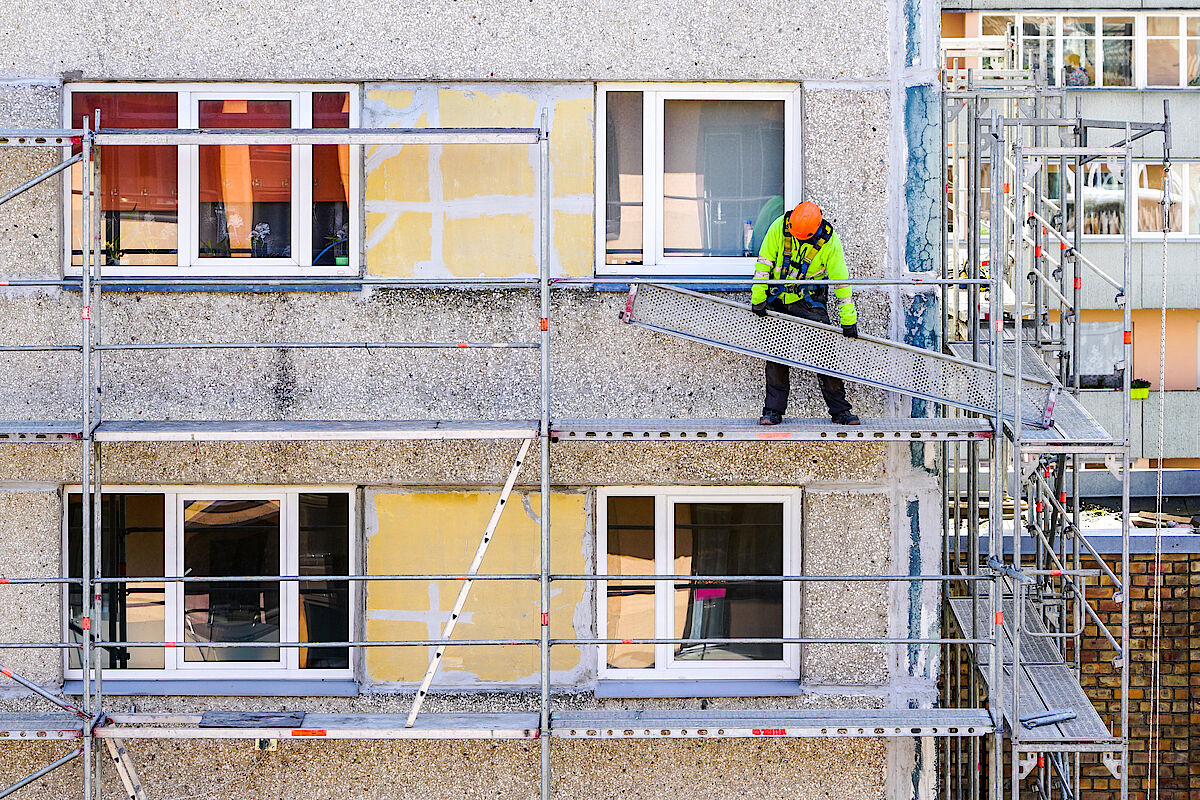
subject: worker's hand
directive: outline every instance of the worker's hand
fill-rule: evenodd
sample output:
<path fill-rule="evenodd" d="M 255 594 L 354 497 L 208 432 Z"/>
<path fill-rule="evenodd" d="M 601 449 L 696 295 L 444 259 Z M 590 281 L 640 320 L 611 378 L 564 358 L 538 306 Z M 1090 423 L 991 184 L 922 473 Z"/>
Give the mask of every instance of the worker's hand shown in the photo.
<path fill-rule="evenodd" d="M 858 338 L 857 324 L 851 324 L 849 325 L 843 325 L 842 330 L 845 337 L 854 339 Z"/>
<path fill-rule="evenodd" d="M 752 305 L 752 312 L 757 315 L 761 317 L 766 316 L 767 312 L 767 304 L 765 301 L 760 303 L 756 303 Z"/>

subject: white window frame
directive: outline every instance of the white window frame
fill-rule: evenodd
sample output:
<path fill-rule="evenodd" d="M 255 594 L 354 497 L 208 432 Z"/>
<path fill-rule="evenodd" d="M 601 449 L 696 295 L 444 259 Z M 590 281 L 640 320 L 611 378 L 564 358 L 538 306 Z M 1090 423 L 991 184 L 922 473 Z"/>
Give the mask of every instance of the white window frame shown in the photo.
<path fill-rule="evenodd" d="M 358 501 L 355 486 L 201 486 L 148 485 L 144 486 L 106 486 L 103 494 L 160 494 L 164 496 L 164 577 L 182 576 L 183 511 L 185 502 L 191 500 L 280 500 L 280 575 L 299 575 L 298 547 L 299 495 L 304 494 L 346 494 L 348 498 L 348 550 L 351 573 L 355 573 L 359 562 Z M 175 642 L 175 646 L 165 648 L 164 668 L 135 669 L 105 668 L 102 674 L 113 679 L 273 679 L 308 680 L 351 679 L 358 659 L 356 648 L 349 648 L 348 667 L 341 669 L 300 669 L 298 647 L 281 647 L 279 662 L 198 662 L 185 660 L 186 650 L 203 647 L 202 643 L 186 643 L 182 614 L 185 583 L 166 583 L 164 594 L 164 641 Z M 299 584 L 295 581 L 280 581 L 280 641 L 299 641 Z M 350 583 L 349 631 L 353 640 L 359 628 L 360 584 Z M 62 525 L 63 575 L 69 574 L 69 532 L 67 507 L 64 502 Z M 70 617 L 69 592 L 63 591 L 62 610 L 64 641 L 70 641 L 69 622 Z M 63 650 L 64 674 L 67 680 L 82 680 L 82 669 L 70 667 L 69 651 Z M 68 486 L 65 495 L 81 495 L 81 486 Z M 318 642 L 303 649 L 323 646 Z"/>
<path fill-rule="evenodd" d="M 693 276 L 753 276 L 755 257 L 664 257 L 663 252 L 663 191 L 664 109 L 666 100 L 687 100 L 782 101 L 784 105 L 784 206 L 790 207 L 799 201 L 803 184 L 800 86 L 796 84 L 741 84 L 599 83 L 596 90 L 596 178 L 595 207 L 596 230 L 595 271 L 598 276 L 630 275 Z M 642 264 L 606 264 L 606 137 L 604 133 L 607 116 L 607 92 L 641 92 L 643 104 L 643 195 Z"/>
<path fill-rule="evenodd" d="M 781 503 L 783 507 L 783 563 L 785 575 L 802 575 L 802 544 L 801 539 L 802 489 L 789 487 L 657 487 L 635 486 L 597 489 L 597 568 L 600 574 L 607 574 L 607 502 L 609 497 L 655 497 L 655 575 L 672 575 L 674 505 L 679 502 Z M 800 680 L 801 647 L 797 644 L 784 644 L 782 661 L 747 661 L 675 662 L 672 657 L 674 644 L 654 644 L 655 662 L 652 669 L 611 668 L 607 666 L 607 645 L 596 646 L 597 674 L 601 680 L 730 679 Z M 655 580 L 655 638 L 673 638 L 674 623 L 673 580 Z M 783 638 L 799 638 L 801 610 L 801 584 L 796 581 L 784 582 Z M 596 614 L 599 638 L 608 638 L 607 602 L 607 581 L 597 581 Z"/>
<path fill-rule="evenodd" d="M 1083 9 L 1076 11 L 1044 10 L 987 10 L 979 12 L 982 16 L 1013 17 L 1016 28 L 1019 63 L 1024 63 L 1025 51 L 1024 18 L 1029 17 L 1049 17 L 1055 19 L 1055 82 L 1061 86 L 1064 51 L 1063 18 L 1068 17 L 1095 17 L 1096 85 L 1080 87 L 1062 87 L 1070 90 L 1109 89 L 1116 91 L 1132 91 L 1142 89 L 1165 90 L 1197 90 L 1186 85 L 1187 44 L 1190 39 L 1200 41 L 1200 36 L 1189 36 L 1187 32 L 1187 19 L 1200 17 L 1200 9 L 1182 10 L 1136 11 L 1117 8 L 1107 9 Z M 1175 17 L 1179 19 L 1180 63 L 1177 84 L 1157 85 L 1148 84 L 1148 29 L 1147 18 L 1152 17 Z M 1104 41 L 1102 24 L 1104 17 L 1132 17 L 1134 22 L 1132 84 L 1107 86 L 1103 82 Z"/>
<path fill-rule="evenodd" d="M 178 150 L 178 264 L 173 266 L 103 266 L 103 274 L 112 277 L 175 277 L 179 278 L 353 276 L 362 274 L 361 147 L 349 145 L 349 263 L 345 265 L 312 266 L 312 145 L 292 145 L 292 258 L 199 258 L 198 169 L 199 145 L 179 145 Z M 91 82 L 65 84 L 63 95 L 63 121 L 69 128 L 74 92 L 176 92 L 178 103 L 178 124 L 181 129 L 198 128 L 198 99 L 281 99 L 291 101 L 292 127 L 303 129 L 312 128 L 312 93 L 341 92 L 350 94 L 349 128 L 360 125 L 361 91 L 356 84 L 183 83 L 137 83 Z M 71 177 L 68 170 L 63 178 L 64 214 L 64 275 L 79 276 L 82 268 L 72 265 Z"/>

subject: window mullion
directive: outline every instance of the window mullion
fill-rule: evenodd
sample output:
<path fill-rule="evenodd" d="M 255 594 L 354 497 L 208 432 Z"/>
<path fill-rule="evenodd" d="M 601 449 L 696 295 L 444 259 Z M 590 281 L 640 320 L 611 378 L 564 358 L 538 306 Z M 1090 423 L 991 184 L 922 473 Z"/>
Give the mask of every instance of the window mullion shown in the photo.
<path fill-rule="evenodd" d="M 655 497 L 655 543 L 656 575 L 671 574 L 673 560 L 673 540 L 669 535 L 670 523 L 673 517 L 672 499 L 668 496 L 659 495 Z M 655 581 L 655 638 L 668 638 L 671 634 L 671 618 L 672 586 L 670 581 Z M 671 644 L 654 644 L 655 658 L 655 672 L 663 672 L 669 668 L 671 655 Z"/>
<path fill-rule="evenodd" d="M 298 542 L 298 492 L 288 492 L 281 499 L 280 532 L 280 575 L 299 575 Z M 282 641 L 299 641 L 299 583 L 294 581 L 280 581 L 280 637 Z M 281 653 L 280 665 L 290 671 L 299 669 L 299 650 L 295 648 L 284 648 Z"/>
<path fill-rule="evenodd" d="M 166 577 L 178 577 L 182 575 L 183 550 L 180 501 L 177 493 L 167 493 L 164 497 L 164 565 L 167 569 Z M 179 643 L 184 640 L 182 615 L 184 607 L 184 584 L 175 580 L 165 587 L 164 596 L 166 604 L 165 625 L 166 641 Z M 169 671 L 181 668 L 184 648 L 180 647 L 168 648 L 164 660 L 164 668 Z"/>
<path fill-rule="evenodd" d="M 660 102 L 659 92 L 647 91 L 643 93 L 643 178 L 642 182 L 643 254 L 643 268 L 652 267 L 657 268 L 662 260 L 661 223 L 661 209 L 662 177 L 659 171 L 660 154 L 664 141 L 661 132 L 661 121 L 657 110 Z"/>
<path fill-rule="evenodd" d="M 302 145 L 293 145 L 292 174 L 292 250 L 293 258 L 300 269 L 311 267 L 313 254 L 312 239 L 312 175 L 313 155 L 312 144 Z M 294 128 L 312 128 L 312 92 L 301 92 L 294 96 L 292 102 L 292 124 Z"/>
<path fill-rule="evenodd" d="M 197 249 L 199 217 L 198 212 L 198 145 L 177 145 L 177 152 L 177 264 L 179 268 L 190 268 L 195 265 L 198 257 Z M 197 128 L 191 93 L 187 91 L 180 91 L 178 95 L 178 123 L 180 128 Z"/>

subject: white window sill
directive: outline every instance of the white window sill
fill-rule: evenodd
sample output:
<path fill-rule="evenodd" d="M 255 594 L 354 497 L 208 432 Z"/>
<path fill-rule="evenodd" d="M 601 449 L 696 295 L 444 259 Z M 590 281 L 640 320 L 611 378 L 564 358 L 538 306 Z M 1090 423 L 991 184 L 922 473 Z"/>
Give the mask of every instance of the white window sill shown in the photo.
<path fill-rule="evenodd" d="M 603 699 L 629 698 L 633 699 L 654 698 L 746 697 L 796 697 L 804 693 L 799 681 L 789 679 L 664 679 L 660 680 L 601 680 L 596 683 L 594 697 Z"/>
<path fill-rule="evenodd" d="M 310 679 L 236 679 L 232 680 L 214 679 L 120 679 L 104 678 L 103 690 L 106 695 L 121 696 L 155 695 L 160 696 L 225 696 L 296 697 L 313 696 L 344 697 L 357 696 L 360 692 L 359 684 L 351 679 L 314 680 Z M 63 689 L 66 695 L 80 695 L 83 690 L 83 682 L 79 680 L 66 680 Z"/>

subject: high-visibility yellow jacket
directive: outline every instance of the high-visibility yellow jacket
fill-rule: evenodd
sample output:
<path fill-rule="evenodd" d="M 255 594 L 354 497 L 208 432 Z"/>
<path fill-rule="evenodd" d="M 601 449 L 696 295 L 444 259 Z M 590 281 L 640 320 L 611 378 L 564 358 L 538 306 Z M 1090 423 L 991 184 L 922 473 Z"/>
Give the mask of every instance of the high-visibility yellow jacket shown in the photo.
<path fill-rule="evenodd" d="M 792 239 L 790 261 L 786 275 L 782 273 L 784 265 L 784 216 L 780 215 L 770 226 L 759 251 L 754 277 L 756 281 L 771 280 L 827 280 L 833 282 L 840 324 L 845 325 L 857 324 L 857 316 L 850 285 L 838 281 L 847 281 L 849 277 L 841 241 L 836 232 L 831 232 L 830 238 L 820 248 Z M 755 283 L 752 288 L 752 303 L 765 303 L 769 294 L 775 293 L 782 303 L 787 304 L 803 301 L 813 304 L 823 305 L 826 294 L 823 286 L 768 286 L 762 283 Z"/>

